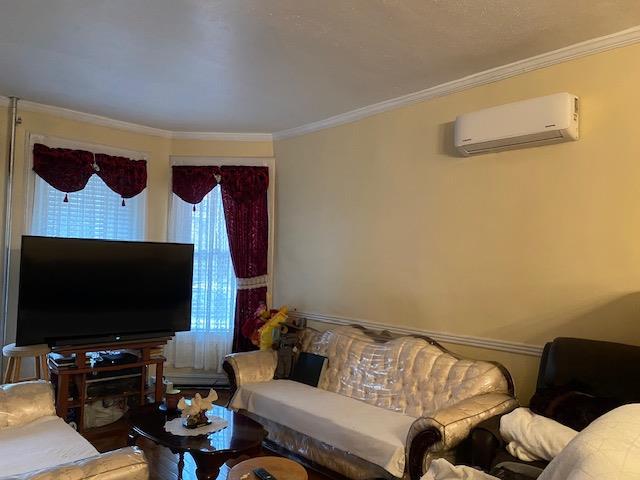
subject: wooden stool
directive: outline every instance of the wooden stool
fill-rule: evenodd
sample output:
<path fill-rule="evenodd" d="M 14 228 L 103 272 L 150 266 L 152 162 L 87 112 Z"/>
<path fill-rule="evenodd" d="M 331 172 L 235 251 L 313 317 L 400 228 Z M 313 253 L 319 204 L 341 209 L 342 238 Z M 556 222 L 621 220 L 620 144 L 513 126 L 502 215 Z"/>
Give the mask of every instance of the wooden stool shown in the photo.
<path fill-rule="evenodd" d="M 16 382 L 38 379 L 49 380 L 49 370 L 47 364 L 47 354 L 51 351 L 47 345 L 35 345 L 20 347 L 16 347 L 14 342 L 3 347 L 2 351 L 4 357 L 8 358 L 4 379 L 4 383 L 18 383 Z M 24 378 L 20 378 L 21 363 L 24 357 L 34 357 L 36 377 Z"/>
<path fill-rule="evenodd" d="M 258 468 L 264 468 L 275 477 L 279 480 L 307 480 L 308 478 L 306 471 L 301 465 L 291 460 L 285 458 L 268 456 L 258 457 L 243 461 L 234 466 L 230 471 L 226 480 L 240 480 L 244 474 L 249 474 L 248 480 L 255 480 L 258 478 L 251 472 Z"/>

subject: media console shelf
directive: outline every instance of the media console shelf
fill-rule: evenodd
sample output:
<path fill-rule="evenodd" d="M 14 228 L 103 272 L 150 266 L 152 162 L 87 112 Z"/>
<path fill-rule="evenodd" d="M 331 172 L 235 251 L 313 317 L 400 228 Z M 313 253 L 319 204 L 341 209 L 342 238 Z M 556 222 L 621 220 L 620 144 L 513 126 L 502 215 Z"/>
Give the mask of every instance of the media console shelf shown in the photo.
<path fill-rule="evenodd" d="M 54 347 L 52 351 L 66 356 L 75 354 L 75 364 L 62 367 L 57 365 L 49 359 L 48 363 L 52 380 L 56 387 L 56 414 L 67 421 L 71 411 L 76 413 L 75 418 L 79 432 L 84 431 L 84 413 L 86 404 L 97 400 L 134 397 L 139 405 L 144 405 L 149 395 L 153 395 L 155 401 L 161 401 L 163 393 L 163 365 L 166 358 L 156 354 L 166 343 L 170 337 L 163 337 L 150 340 L 76 346 Z M 123 350 L 139 352 L 138 360 L 128 363 L 93 366 L 87 365 L 87 356 L 88 352 L 119 351 Z M 118 381 L 125 379 L 130 380 L 130 387 L 103 395 L 89 395 L 87 386 L 100 382 Z M 148 366 L 155 366 L 156 383 L 153 389 L 147 388 Z M 134 381 L 136 385 L 132 388 Z"/>

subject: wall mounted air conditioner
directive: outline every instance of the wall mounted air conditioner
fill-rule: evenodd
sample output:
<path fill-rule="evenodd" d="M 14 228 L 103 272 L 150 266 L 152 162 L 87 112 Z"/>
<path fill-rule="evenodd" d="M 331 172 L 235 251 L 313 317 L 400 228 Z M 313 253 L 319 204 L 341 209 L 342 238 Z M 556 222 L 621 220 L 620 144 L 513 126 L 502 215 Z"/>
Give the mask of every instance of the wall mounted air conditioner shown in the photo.
<path fill-rule="evenodd" d="M 557 143 L 578 139 L 579 112 L 578 107 L 578 97 L 568 93 L 560 93 L 551 95 L 507 104 L 461 115 L 456 118 L 454 139 L 456 149 L 466 156 L 498 151 Z"/>

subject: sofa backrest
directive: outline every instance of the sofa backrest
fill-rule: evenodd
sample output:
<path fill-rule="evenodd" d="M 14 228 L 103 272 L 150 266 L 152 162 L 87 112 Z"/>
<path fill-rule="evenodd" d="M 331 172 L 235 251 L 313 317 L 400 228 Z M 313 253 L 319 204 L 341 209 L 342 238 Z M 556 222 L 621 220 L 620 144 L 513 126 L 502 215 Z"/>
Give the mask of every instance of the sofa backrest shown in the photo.
<path fill-rule="evenodd" d="M 387 332 L 380 334 L 353 327 L 336 327 L 323 332 L 308 332 L 304 337 L 303 350 L 328 357 L 328 365 L 317 387 L 367 402 L 371 404 L 417 417 L 425 416 L 476 395 L 493 392 L 513 393 L 511 378 L 504 368 L 495 363 L 458 358 L 429 338 L 408 336 L 395 337 Z"/>
<path fill-rule="evenodd" d="M 558 337 L 552 342 L 546 344 L 541 360 L 538 376 L 537 389 L 561 389 L 574 390 L 598 397 L 616 399 L 623 403 L 640 403 L 640 368 L 640 346 L 629 345 L 603 341 L 575 338 Z"/>
<path fill-rule="evenodd" d="M 51 383 L 41 380 L 36 380 L 10 384 L 6 384 L 0 385 L 0 429 L 23 425 L 45 416 L 55 415 L 54 395 Z"/>

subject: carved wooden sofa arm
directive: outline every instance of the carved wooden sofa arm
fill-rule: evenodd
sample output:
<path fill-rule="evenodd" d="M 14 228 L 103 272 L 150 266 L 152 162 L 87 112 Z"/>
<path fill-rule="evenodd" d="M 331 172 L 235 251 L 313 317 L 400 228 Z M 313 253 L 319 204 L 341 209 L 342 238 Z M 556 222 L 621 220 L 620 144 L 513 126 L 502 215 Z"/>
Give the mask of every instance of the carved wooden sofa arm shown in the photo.
<path fill-rule="evenodd" d="M 407 437 L 407 461 L 410 477 L 413 480 L 421 478 L 428 468 L 432 459 L 442 456 L 454 449 L 457 445 L 465 439 L 476 425 L 489 418 L 512 410 L 518 406 L 517 402 L 511 395 L 503 393 L 488 393 L 469 398 L 449 407 L 438 411 L 431 417 L 421 417 L 412 424 Z"/>
<path fill-rule="evenodd" d="M 149 480 L 148 465 L 141 450 L 135 447 L 128 447 L 99 455 L 49 468 L 9 477 L 3 477 L 3 480 L 82 480 L 86 479 L 97 480 Z"/>
<path fill-rule="evenodd" d="M 232 393 L 233 394 L 237 388 L 245 384 L 252 383 L 265 382 L 273 379 L 277 365 L 277 352 L 272 350 L 265 351 L 257 351 L 236 353 L 227 355 L 223 363 L 223 369 L 228 375 Z"/>

